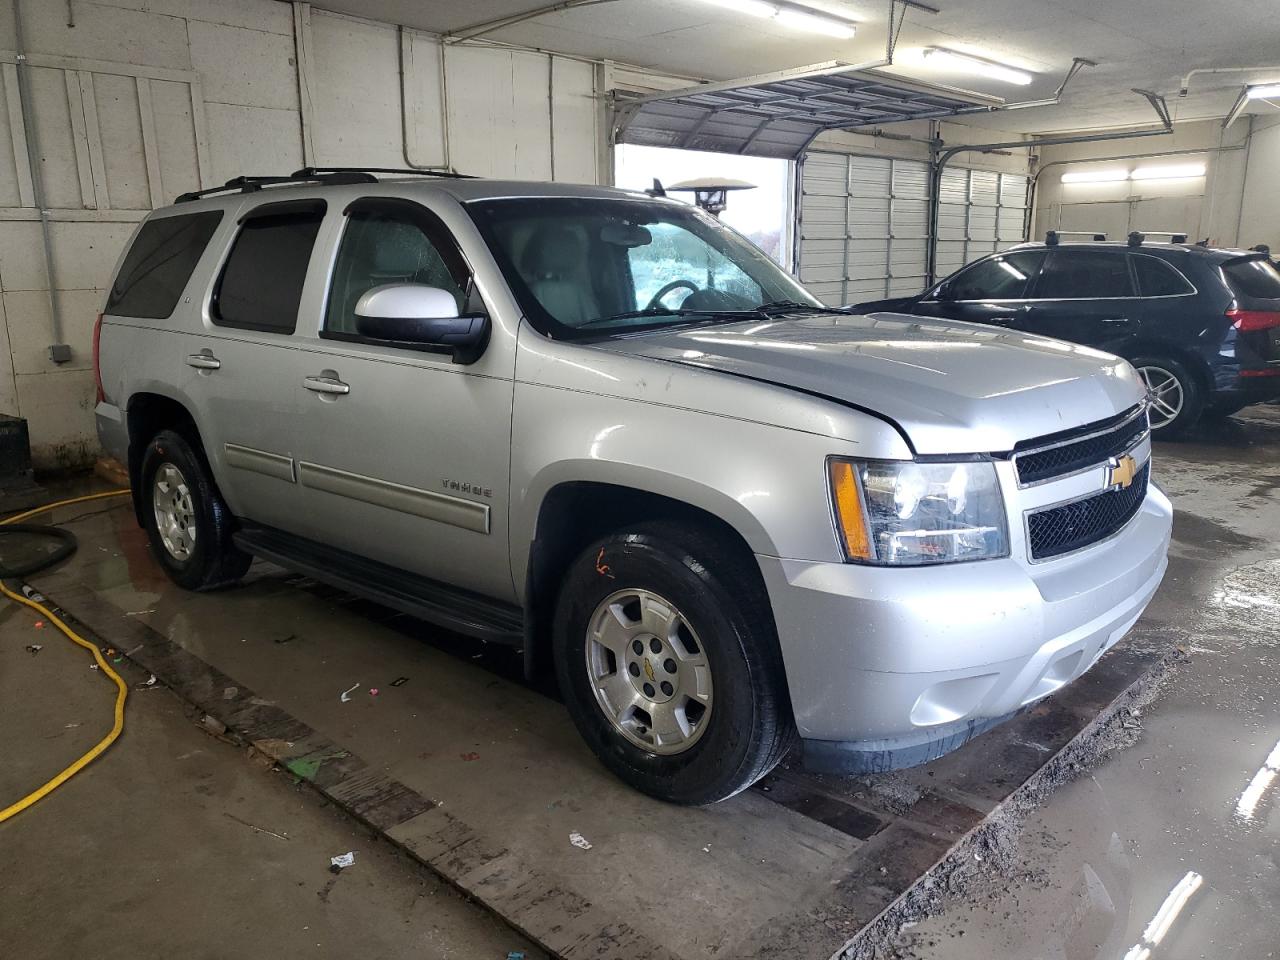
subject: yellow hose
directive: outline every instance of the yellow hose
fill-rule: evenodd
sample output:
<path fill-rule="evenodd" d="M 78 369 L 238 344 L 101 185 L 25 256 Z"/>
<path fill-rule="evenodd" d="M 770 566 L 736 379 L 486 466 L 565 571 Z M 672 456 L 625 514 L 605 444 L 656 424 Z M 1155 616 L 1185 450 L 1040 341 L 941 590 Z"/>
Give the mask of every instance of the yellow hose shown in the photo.
<path fill-rule="evenodd" d="M 117 686 L 117 695 L 114 708 L 114 721 L 111 731 L 90 750 L 53 778 L 37 789 L 0 811 L 1 823 L 36 803 L 72 777 L 105 751 L 121 734 L 124 724 L 124 710 L 128 689 L 124 681 L 111 667 L 96 646 L 79 635 L 42 603 L 12 591 L 0 582 L 0 590 L 5 596 L 38 612 L 76 644 L 90 651 L 101 669 Z M 63 506 L 124 495 L 130 491 L 124 489 L 82 496 L 53 502 L 0 521 L 0 525 L 12 524 Z"/>

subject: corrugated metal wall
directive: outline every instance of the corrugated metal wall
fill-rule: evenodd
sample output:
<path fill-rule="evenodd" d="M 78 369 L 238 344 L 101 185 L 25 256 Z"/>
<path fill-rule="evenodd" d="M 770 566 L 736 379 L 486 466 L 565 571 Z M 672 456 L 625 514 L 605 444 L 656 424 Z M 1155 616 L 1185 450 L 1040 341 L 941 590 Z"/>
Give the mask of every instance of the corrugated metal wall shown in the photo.
<path fill-rule="evenodd" d="M 801 175 L 798 270 L 801 281 L 827 303 L 841 305 L 919 292 L 926 285 L 929 225 L 929 165 L 919 160 L 819 152 L 805 155 Z M 1024 240 L 1028 177 L 1018 174 L 948 167 L 941 182 L 937 274 L 944 275 L 972 259 Z"/>

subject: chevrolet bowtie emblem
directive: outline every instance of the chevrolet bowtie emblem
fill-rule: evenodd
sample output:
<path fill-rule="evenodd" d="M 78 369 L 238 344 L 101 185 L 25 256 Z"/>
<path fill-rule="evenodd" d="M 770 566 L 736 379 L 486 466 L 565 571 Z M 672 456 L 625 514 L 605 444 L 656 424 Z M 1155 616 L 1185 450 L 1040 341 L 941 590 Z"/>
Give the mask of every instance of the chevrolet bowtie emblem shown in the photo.
<path fill-rule="evenodd" d="M 647 657 L 644 662 L 644 672 L 649 681 L 655 681 L 655 672 Z"/>
<path fill-rule="evenodd" d="M 1108 461 L 1105 487 L 1109 489 L 1125 489 L 1129 487 L 1137 474 L 1138 468 L 1136 460 L 1130 455 L 1126 455 L 1117 458 L 1113 457 Z"/>

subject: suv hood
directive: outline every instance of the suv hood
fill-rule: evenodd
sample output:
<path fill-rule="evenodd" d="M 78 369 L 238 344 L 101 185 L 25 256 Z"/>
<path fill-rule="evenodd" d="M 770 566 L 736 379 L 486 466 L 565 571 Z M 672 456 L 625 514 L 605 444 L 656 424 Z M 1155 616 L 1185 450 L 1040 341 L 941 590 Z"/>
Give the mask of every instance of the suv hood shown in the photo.
<path fill-rule="evenodd" d="M 989 453 L 1010 451 L 1017 442 L 1109 418 L 1141 402 L 1146 390 L 1131 366 L 1122 359 L 1083 346 L 984 325 L 879 313 L 866 315 L 826 314 L 776 318 L 646 334 L 595 343 L 597 349 L 690 365 L 788 387 L 853 406 L 894 421 L 918 454 Z"/>

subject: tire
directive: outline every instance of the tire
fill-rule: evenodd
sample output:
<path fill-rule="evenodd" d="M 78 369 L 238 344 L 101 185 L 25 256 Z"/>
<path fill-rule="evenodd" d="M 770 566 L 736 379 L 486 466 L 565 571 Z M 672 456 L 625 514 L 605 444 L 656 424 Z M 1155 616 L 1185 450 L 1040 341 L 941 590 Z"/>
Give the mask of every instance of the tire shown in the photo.
<path fill-rule="evenodd" d="M 1181 361 L 1166 357 L 1139 357 L 1130 361 L 1147 385 L 1152 401 L 1150 412 L 1153 436 L 1158 439 L 1168 439 L 1182 435 L 1200 419 L 1205 405 L 1204 391 L 1200 382 Z"/>
<path fill-rule="evenodd" d="M 156 559 L 175 583 L 189 590 L 208 590 L 232 584 L 243 576 L 252 562 L 252 557 L 235 547 L 231 539 L 232 516 L 215 485 L 204 457 L 180 434 L 165 429 L 152 439 L 143 454 L 138 478 L 143 506 L 143 523 Z M 161 517 L 166 518 L 165 531 L 161 530 Z"/>
<path fill-rule="evenodd" d="M 654 797 L 683 805 L 709 804 L 735 795 L 772 770 L 792 742 L 793 728 L 782 664 L 771 612 L 753 559 L 727 547 L 711 534 L 670 523 L 651 523 L 595 541 L 569 567 L 557 603 L 553 641 L 559 687 L 578 730 L 603 764 L 626 783 Z M 621 718 L 607 706 L 611 693 L 615 703 L 631 698 L 640 709 Z M 595 677 L 610 690 L 597 698 Z M 664 743 L 657 727 L 676 733 Z M 615 649 L 610 652 L 596 637 L 606 637 Z M 672 726 L 672 716 L 682 717 L 681 730 Z"/>

